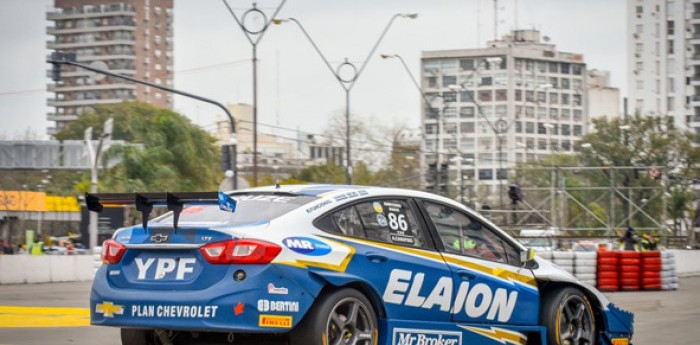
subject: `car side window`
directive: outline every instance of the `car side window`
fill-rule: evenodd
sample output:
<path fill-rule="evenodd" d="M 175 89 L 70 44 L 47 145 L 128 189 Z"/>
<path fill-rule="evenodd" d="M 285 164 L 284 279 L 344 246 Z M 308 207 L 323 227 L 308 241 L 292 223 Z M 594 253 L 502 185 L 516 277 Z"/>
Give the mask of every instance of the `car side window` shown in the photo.
<path fill-rule="evenodd" d="M 315 222 L 315 225 L 323 230 L 349 236 L 359 237 L 381 242 L 418 247 L 424 247 L 426 242 L 423 231 L 420 226 L 413 210 L 405 200 L 391 199 L 374 199 L 343 208 Z"/>
<path fill-rule="evenodd" d="M 448 206 L 427 202 L 423 202 L 426 210 L 435 227 L 446 252 L 476 257 L 486 260 L 498 262 L 515 264 L 514 260 L 518 260 L 518 250 L 514 248 L 503 239 L 479 221 L 454 208 Z"/>

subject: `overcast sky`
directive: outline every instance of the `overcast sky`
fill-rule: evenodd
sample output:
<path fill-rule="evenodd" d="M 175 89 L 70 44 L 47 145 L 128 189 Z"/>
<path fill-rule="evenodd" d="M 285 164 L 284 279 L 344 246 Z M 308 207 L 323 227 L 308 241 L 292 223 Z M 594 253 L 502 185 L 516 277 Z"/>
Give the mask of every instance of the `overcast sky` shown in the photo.
<path fill-rule="evenodd" d="M 421 51 L 483 47 L 493 36 L 493 1 L 485 0 L 288 0 L 278 16 L 296 18 L 301 22 L 331 63 L 340 63 L 346 58 L 360 65 L 392 15 L 399 12 L 418 12 L 418 19 L 397 19 L 360 77 L 351 94 L 352 117 L 387 127 L 403 125 L 417 127 L 420 120 L 420 96 L 398 61 L 380 59 L 379 53 L 401 54 L 414 75 L 418 76 Z M 321 133 L 331 115 L 344 112 L 344 91 L 295 25 L 272 25 L 259 44 L 259 123 Z M 252 83 L 251 46 L 220 0 L 175 0 L 174 60 L 175 87 L 226 103 L 250 103 L 252 99 Z M 50 81 L 46 76 L 49 65 L 45 63 L 47 35 L 46 9 L 51 7 L 52 0 L 0 0 L 0 138 L 18 138 L 29 132 L 41 138 L 46 137 L 46 128 L 53 125 L 46 120 L 46 99 L 53 96 L 44 90 Z M 499 5 L 499 37 L 516 25 L 520 28 L 537 28 L 560 50 L 584 54 L 587 67 L 612 71 L 612 85 L 621 88 L 622 95 L 626 94 L 626 45 L 625 0 L 500 0 Z M 175 109 L 210 131 L 218 111 L 214 106 L 175 96 Z M 271 15 L 279 1 L 260 0 L 257 5 Z M 252 5 L 250 1 L 231 0 L 230 4 L 240 13 Z"/>

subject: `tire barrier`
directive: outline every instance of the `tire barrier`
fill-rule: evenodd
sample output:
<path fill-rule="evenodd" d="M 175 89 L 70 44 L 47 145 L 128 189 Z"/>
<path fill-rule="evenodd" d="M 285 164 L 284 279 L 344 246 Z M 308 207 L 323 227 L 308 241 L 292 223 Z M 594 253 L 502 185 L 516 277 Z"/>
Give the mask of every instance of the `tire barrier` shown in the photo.
<path fill-rule="evenodd" d="M 620 275 L 620 289 L 627 291 L 636 291 L 641 289 L 641 279 L 642 261 L 641 252 L 631 251 L 621 251 L 619 254 L 620 263 L 619 267 Z"/>
<path fill-rule="evenodd" d="M 567 251 L 553 251 L 552 254 L 552 262 L 568 272 L 575 275 L 575 269 L 574 271 L 575 263 L 575 252 Z"/>
<path fill-rule="evenodd" d="M 597 260 L 597 273 L 598 277 L 597 282 L 597 288 L 602 291 L 618 291 L 620 287 L 619 262 L 619 252 L 613 251 L 602 251 L 598 253 Z"/>
<path fill-rule="evenodd" d="M 574 275 L 581 281 L 590 285 L 595 286 L 597 281 L 597 252 L 574 252 Z"/>
<path fill-rule="evenodd" d="M 674 290 L 678 289 L 678 276 L 676 270 L 676 262 L 675 253 L 668 251 L 664 251 L 660 253 L 661 259 L 661 270 L 660 275 L 661 285 L 661 289 L 666 290 Z"/>
<path fill-rule="evenodd" d="M 643 290 L 661 290 L 662 286 L 661 281 L 661 272 L 662 268 L 661 251 L 648 251 L 641 253 L 642 262 L 641 279 L 641 286 Z"/>

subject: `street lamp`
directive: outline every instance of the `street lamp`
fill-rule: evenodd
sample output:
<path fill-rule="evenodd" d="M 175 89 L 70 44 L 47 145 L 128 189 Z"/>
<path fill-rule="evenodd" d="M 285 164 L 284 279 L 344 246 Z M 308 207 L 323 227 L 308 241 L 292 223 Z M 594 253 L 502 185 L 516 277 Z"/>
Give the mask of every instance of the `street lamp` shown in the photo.
<path fill-rule="evenodd" d="M 101 154 L 109 148 L 110 144 L 113 126 L 113 119 L 111 118 L 105 121 L 103 131 L 96 148 L 93 145 L 92 141 L 93 131 L 93 127 L 87 128 L 84 133 L 84 145 L 85 143 L 89 155 L 91 176 L 90 192 L 94 194 L 98 192 L 98 168 Z M 89 231 L 89 248 L 93 250 L 97 247 L 98 226 L 98 216 L 97 212 L 90 212 Z"/>
<path fill-rule="evenodd" d="M 345 111 L 346 129 L 346 163 L 345 170 L 346 184 L 352 184 L 351 173 L 352 166 L 350 136 L 350 93 L 355 84 L 386 34 L 396 18 L 405 18 L 414 19 L 419 15 L 416 13 L 396 13 L 389 21 L 382 32 L 359 69 L 346 57 L 345 60 L 334 69 L 300 22 L 294 18 L 276 18 L 272 20 L 273 23 L 279 25 L 286 22 L 294 22 L 300 29 L 344 90 L 346 94 L 346 107 Z M 343 70 L 347 71 L 341 76 Z"/>
<path fill-rule="evenodd" d="M 252 7 L 243 13 L 240 19 L 235 13 L 226 0 L 222 0 L 236 22 L 242 30 L 252 47 L 253 79 L 253 158 L 253 186 L 257 186 L 258 180 L 258 162 L 257 157 L 258 153 L 257 146 L 257 46 L 267 30 L 271 22 L 267 17 L 263 11 L 258 8 L 254 2 Z M 273 14 L 272 19 L 276 16 L 287 0 L 282 0 L 280 4 Z"/>

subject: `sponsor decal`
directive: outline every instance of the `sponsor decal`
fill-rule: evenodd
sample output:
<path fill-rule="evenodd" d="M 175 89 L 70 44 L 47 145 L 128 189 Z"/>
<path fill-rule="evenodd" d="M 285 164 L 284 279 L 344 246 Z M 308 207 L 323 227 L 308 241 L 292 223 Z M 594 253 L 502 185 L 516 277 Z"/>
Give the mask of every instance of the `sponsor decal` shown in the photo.
<path fill-rule="evenodd" d="M 263 312 L 299 312 L 299 302 L 295 301 L 277 301 L 271 300 L 261 299 L 257 301 L 257 307 L 258 311 Z"/>
<path fill-rule="evenodd" d="M 150 278 L 157 280 L 161 280 L 174 273 L 174 280 L 184 280 L 186 275 L 193 273 L 196 260 L 195 258 L 150 258 L 146 259 L 142 258 L 136 258 L 135 261 L 138 271 L 138 280 L 144 280 Z M 151 269 L 154 265 L 155 262 L 155 269 Z"/>
<path fill-rule="evenodd" d="M 244 311 L 244 305 L 242 302 L 238 302 L 238 303 L 234 308 L 234 315 L 239 316 L 237 315 L 241 315 Z"/>
<path fill-rule="evenodd" d="M 271 294 L 287 295 L 288 293 L 288 289 L 284 287 L 274 287 L 276 286 L 272 283 L 269 283 L 267 287 L 268 293 Z"/>
<path fill-rule="evenodd" d="M 110 270 L 109 273 L 110 276 L 113 276 L 120 275 L 120 271 L 118 270 Z"/>
<path fill-rule="evenodd" d="M 186 305 L 159 305 L 146 304 L 142 305 L 131 305 L 131 316 L 142 318 L 148 317 L 167 318 L 215 318 L 219 306 L 208 306 Z"/>
<path fill-rule="evenodd" d="M 375 212 L 379 213 L 383 213 L 383 209 L 382 205 L 378 202 L 374 201 L 372 205 Z"/>
<path fill-rule="evenodd" d="M 327 254 L 331 252 L 331 248 L 328 244 L 318 240 L 312 238 L 304 237 L 288 237 L 283 240 L 283 244 L 287 247 L 293 251 L 304 255 L 315 256 L 322 256 Z"/>
<path fill-rule="evenodd" d="M 415 243 L 415 239 L 412 237 L 397 235 L 393 235 L 393 234 L 389 236 L 391 237 L 390 238 L 393 243 L 411 244 L 411 245 Z"/>
<path fill-rule="evenodd" d="M 323 207 L 332 203 L 332 201 L 327 199 L 317 204 L 306 209 L 307 214 L 308 213 L 311 213 Z"/>
<path fill-rule="evenodd" d="M 612 345 L 629 345 L 629 339 L 625 338 L 613 338 L 612 340 L 611 338 Z"/>
<path fill-rule="evenodd" d="M 239 196 L 236 196 L 236 200 L 240 201 L 244 200 L 267 201 L 283 203 L 287 203 L 294 200 L 294 197 L 279 196 L 271 195 L 243 195 Z"/>
<path fill-rule="evenodd" d="M 466 330 L 476 333 L 505 345 L 525 345 L 527 342 L 527 336 L 524 334 L 506 329 L 494 327 L 485 327 L 487 328 L 469 326 L 457 325 Z"/>
<path fill-rule="evenodd" d="M 382 227 L 386 227 L 388 224 L 386 217 L 385 218 L 384 214 L 378 214 L 376 215 L 377 223 Z"/>
<path fill-rule="evenodd" d="M 188 207 L 182 210 L 181 215 L 188 214 L 195 214 L 200 212 L 204 210 L 206 208 L 203 206 L 190 206 L 192 207 Z"/>
<path fill-rule="evenodd" d="M 425 274 L 421 272 L 415 273 L 411 271 L 399 269 L 395 269 L 390 272 L 389 279 L 382 298 L 386 303 L 431 309 L 437 306 L 441 312 L 450 312 L 456 315 L 462 313 L 473 319 L 484 317 L 488 320 L 503 322 L 509 321 L 516 305 L 518 296 L 518 291 L 510 291 L 504 288 L 498 288 L 494 290 L 488 285 L 483 283 L 471 284 L 467 281 L 461 282 L 455 294 L 453 294 L 453 281 L 451 277 L 447 276 L 440 277 L 428 295 L 421 295 Z"/>
<path fill-rule="evenodd" d="M 453 331 L 428 330 L 422 329 L 393 328 L 392 345 L 462 345 L 462 333 Z"/>
<path fill-rule="evenodd" d="M 112 318 L 116 315 L 122 315 L 124 311 L 124 307 L 120 305 L 116 305 L 111 302 L 105 301 L 102 303 L 96 304 L 95 308 L 95 312 L 99 314 L 103 314 L 104 317 L 108 318 Z"/>
<path fill-rule="evenodd" d="M 273 315 L 261 314 L 259 317 L 259 327 L 263 327 L 286 328 L 292 328 L 292 316 L 285 316 Z"/>
<path fill-rule="evenodd" d="M 354 191 L 339 195 L 338 195 L 333 198 L 337 201 L 339 201 L 356 197 L 368 195 L 368 192 L 365 190 L 357 190 L 359 191 Z"/>
<path fill-rule="evenodd" d="M 159 243 L 166 242 L 168 238 L 168 235 L 166 235 L 158 233 L 150 237 L 151 242 Z"/>

